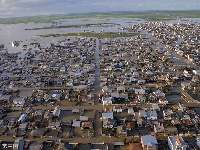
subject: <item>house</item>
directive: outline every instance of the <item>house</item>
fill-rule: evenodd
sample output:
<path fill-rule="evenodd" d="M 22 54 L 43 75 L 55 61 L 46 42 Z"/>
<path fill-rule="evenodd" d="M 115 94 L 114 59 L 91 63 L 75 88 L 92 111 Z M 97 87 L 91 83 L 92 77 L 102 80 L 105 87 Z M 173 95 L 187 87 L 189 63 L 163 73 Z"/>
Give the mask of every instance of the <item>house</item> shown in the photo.
<path fill-rule="evenodd" d="M 145 136 L 141 136 L 141 140 L 142 148 L 145 150 L 157 150 L 158 148 L 158 143 L 155 137 L 156 136 L 152 136 L 146 135 Z"/>
<path fill-rule="evenodd" d="M 108 150 L 108 145 L 103 142 L 104 143 L 91 143 L 91 150 Z"/>
<path fill-rule="evenodd" d="M 21 123 L 19 127 L 20 130 L 24 130 L 25 131 L 28 125 L 28 122 L 23 122 L 25 123 Z"/>
<path fill-rule="evenodd" d="M 136 82 L 138 80 L 136 78 L 130 77 L 129 82 Z"/>
<path fill-rule="evenodd" d="M 16 139 L 14 144 L 13 145 L 13 150 L 23 150 L 25 145 L 25 140 L 23 139 L 17 138 L 19 139 Z"/>
<path fill-rule="evenodd" d="M 106 128 L 110 128 L 111 129 L 117 127 L 117 121 L 113 119 L 104 119 L 103 122 L 103 127 Z"/>
<path fill-rule="evenodd" d="M 145 90 L 141 88 L 135 88 L 135 94 L 142 95 L 146 94 L 145 93 Z"/>
<path fill-rule="evenodd" d="M 189 83 L 191 82 L 183 82 L 182 81 L 181 86 L 183 90 L 187 89 L 185 90 L 191 90 L 192 88 L 191 84 Z"/>
<path fill-rule="evenodd" d="M 128 93 L 120 93 L 119 95 L 119 99 L 120 98 L 128 100 Z"/>
<path fill-rule="evenodd" d="M 115 112 L 119 113 L 123 111 L 122 107 L 118 106 L 114 106 L 113 108 L 113 112 Z"/>
<path fill-rule="evenodd" d="M 200 138 L 198 136 L 196 139 L 196 143 L 199 148 L 200 148 Z"/>
<path fill-rule="evenodd" d="M 135 122 L 126 122 L 126 129 L 129 130 L 135 129 Z"/>
<path fill-rule="evenodd" d="M 191 78 L 192 77 L 190 73 L 186 70 L 185 71 L 184 69 L 183 74 L 186 78 Z"/>
<path fill-rule="evenodd" d="M 113 92 L 113 88 L 110 86 L 103 86 L 102 88 L 102 92 L 107 93 L 112 93 Z"/>
<path fill-rule="evenodd" d="M 170 149 L 171 150 L 175 150 L 179 149 L 186 150 L 188 148 L 189 148 L 187 143 L 185 142 L 181 136 L 168 136 L 168 145 Z"/>
<path fill-rule="evenodd" d="M 128 107 L 128 114 L 135 114 L 135 113 L 132 107 Z"/>
<path fill-rule="evenodd" d="M 55 121 L 57 122 L 51 122 L 49 123 L 47 128 L 55 130 L 60 129 L 61 123 L 60 121 Z"/>
<path fill-rule="evenodd" d="M 159 98 L 164 97 L 165 97 L 165 94 L 160 90 L 156 90 L 158 91 L 153 92 L 154 95 Z"/>
<path fill-rule="evenodd" d="M 111 105 L 112 103 L 112 97 L 102 97 L 102 104 L 105 105 Z"/>
<path fill-rule="evenodd" d="M 117 87 L 117 92 L 122 93 L 126 92 L 125 91 L 125 87 L 121 86 Z"/>
<path fill-rule="evenodd" d="M 16 127 L 17 123 L 17 119 L 15 118 L 11 118 L 9 121 L 8 126 L 6 126 L 10 129 L 14 127 Z"/>
<path fill-rule="evenodd" d="M 154 126 L 154 130 L 155 134 L 159 135 L 163 135 L 165 133 L 165 129 L 163 125 L 163 123 L 159 123 L 155 125 Z"/>
<path fill-rule="evenodd" d="M 118 92 L 112 92 L 111 95 L 112 98 L 120 98 L 120 96 Z"/>
<path fill-rule="evenodd" d="M 186 115 L 189 117 L 185 117 L 181 118 L 182 122 L 183 125 L 187 127 L 193 126 L 194 124 L 191 120 L 189 116 L 190 115 Z"/>
<path fill-rule="evenodd" d="M 149 70 L 147 70 L 146 73 L 147 76 L 152 76 L 153 74 L 153 72 Z"/>
<path fill-rule="evenodd" d="M 164 121 L 165 120 L 171 120 L 172 118 L 173 111 L 170 109 L 166 109 L 168 110 L 163 110 Z"/>
<path fill-rule="evenodd" d="M 125 125 L 119 125 L 121 126 L 117 126 L 117 133 L 118 135 L 123 137 L 127 137 L 127 130 Z"/>
<path fill-rule="evenodd" d="M 42 150 L 43 144 L 42 142 L 34 142 L 30 143 L 28 150 Z"/>
<path fill-rule="evenodd" d="M 75 120 L 73 120 L 72 123 L 72 127 L 80 127 L 81 125 L 81 121 Z"/>
<path fill-rule="evenodd" d="M 178 103 L 178 105 L 181 111 L 185 111 L 187 108 L 184 104 Z"/>
<path fill-rule="evenodd" d="M 53 112 L 53 116 L 59 117 L 61 112 L 61 108 L 60 110 L 59 106 L 56 106 Z"/>
<path fill-rule="evenodd" d="M 135 78 L 139 78 L 139 73 L 135 71 L 134 71 L 132 76 Z"/>
<path fill-rule="evenodd" d="M 82 72 L 77 72 L 73 75 L 77 78 L 80 78 L 82 76 Z"/>
<path fill-rule="evenodd" d="M 60 67 L 60 73 L 65 73 L 66 72 L 66 68 L 64 67 Z"/>
<path fill-rule="evenodd" d="M 31 131 L 30 134 L 31 137 L 38 137 L 42 138 L 45 132 L 45 129 L 41 128 L 37 128 L 37 129 Z"/>
<path fill-rule="evenodd" d="M 146 80 L 144 80 L 140 79 L 139 81 L 138 79 L 138 84 L 141 84 L 139 85 L 144 84 L 145 84 Z"/>
<path fill-rule="evenodd" d="M 92 129 L 93 127 L 93 123 L 90 121 L 82 121 L 81 124 L 81 128 L 84 129 Z"/>
<path fill-rule="evenodd" d="M 33 122 L 29 122 L 27 128 L 31 130 L 33 130 L 37 128 L 39 124 L 39 123 L 35 121 Z"/>
<path fill-rule="evenodd" d="M 53 100 L 59 101 L 63 98 L 62 95 L 63 94 L 53 94 L 52 97 Z"/>
<path fill-rule="evenodd" d="M 192 72 L 196 75 L 200 76 L 200 70 L 193 70 Z"/>
<path fill-rule="evenodd" d="M 141 104 L 142 103 L 146 102 L 146 96 L 144 95 L 137 95 L 138 100 Z"/>
<path fill-rule="evenodd" d="M 0 104 L 7 103 L 9 103 L 12 96 L 13 95 L 0 95 Z"/>
<path fill-rule="evenodd" d="M 152 109 L 156 111 L 160 111 L 160 108 L 157 103 L 153 103 L 155 104 L 152 104 Z"/>
<path fill-rule="evenodd" d="M 171 127 L 166 127 L 165 130 L 165 134 L 168 135 L 177 135 L 178 133 L 178 129 L 174 126 L 169 126 Z"/>
<path fill-rule="evenodd" d="M 73 90 L 78 91 L 82 91 L 83 90 L 87 91 L 88 87 L 88 85 L 79 85 L 77 86 L 73 86 Z"/>
<path fill-rule="evenodd" d="M 86 116 L 80 116 L 80 121 L 88 121 L 88 117 Z"/>
<path fill-rule="evenodd" d="M 159 99 L 159 103 L 162 104 L 166 105 L 167 103 L 168 105 L 168 99 L 164 97 L 160 97 Z"/>
<path fill-rule="evenodd" d="M 139 110 L 139 117 L 143 118 L 147 117 L 146 111 L 144 110 Z"/>
<path fill-rule="evenodd" d="M 19 42 L 18 41 L 14 41 L 13 43 L 12 41 L 12 47 L 18 47 L 19 46 Z"/>
<path fill-rule="evenodd" d="M 74 145 L 68 142 L 62 143 L 58 142 L 57 141 L 56 146 L 53 147 L 57 147 L 53 149 L 58 150 L 74 150 Z"/>
<path fill-rule="evenodd" d="M 25 103 L 25 102 L 24 98 L 20 97 L 17 97 L 13 99 L 13 105 L 17 107 L 23 107 Z"/>
<path fill-rule="evenodd" d="M 148 120 L 157 120 L 157 112 L 154 110 L 150 110 L 152 111 L 147 111 L 146 114 Z"/>
<path fill-rule="evenodd" d="M 109 113 L 102 113 L 101 119 L 113 119 L 113 112 Z"/>
<path fill-rule="evenodd" d="M 72 113 L 80 113 L 80 109 L 72 109 Z"/>

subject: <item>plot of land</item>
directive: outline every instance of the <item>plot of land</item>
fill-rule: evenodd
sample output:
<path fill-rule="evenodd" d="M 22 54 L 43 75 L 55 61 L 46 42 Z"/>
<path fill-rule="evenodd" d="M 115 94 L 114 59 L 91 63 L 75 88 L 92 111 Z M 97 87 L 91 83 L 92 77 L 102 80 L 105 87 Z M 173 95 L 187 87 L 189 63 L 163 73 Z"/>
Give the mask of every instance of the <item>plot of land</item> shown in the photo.
<path fill-rule="evenodd" d="M 44 38 L 47 37 L 53 37 L 68 36 L 76 36 L 89 37 L 104 38 L 110 38 L 125 37 L 130 37 L 135 36 L 140 34 L 138 33 L 134 33 L 118 32 L 103 32 L 99 33 L 87 32 L 84 32 L 80 33 L 74 33 L 58 34 L 53 34 L 37 35 Z"/>

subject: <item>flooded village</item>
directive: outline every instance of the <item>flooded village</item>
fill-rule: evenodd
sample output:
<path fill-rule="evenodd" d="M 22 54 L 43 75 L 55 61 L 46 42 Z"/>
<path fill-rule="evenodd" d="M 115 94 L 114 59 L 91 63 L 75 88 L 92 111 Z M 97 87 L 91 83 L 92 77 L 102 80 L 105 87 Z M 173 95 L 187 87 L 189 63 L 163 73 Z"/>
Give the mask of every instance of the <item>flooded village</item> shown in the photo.
<path fill-rule="evenodd" d="M 114 23 L 105 27 L 100 25 L 98 27 L 68 28 L 53 29 L 27 30 L 24 24 L 22 34 L 30 35 L 29 39 L 17 37 L 11 38 L 0 46 L 0 104 L 0 132 L 1 148 L 19 150 L 98 150 L 161 150 L 168 149 L 172 150 L 181 149 L 185 150 L 200 149 L 200 57 L 199 53 L 200 45 L 200 24 L 184 19 L 172 21 L 137 21 L 133 22 L 121 20 L 122 24 Z M 75 36 L 58 36 L 69 30 L 76 32 L 115 32 L 119 35 L 125 33 L 133 33 L 133 36 L 108 38 Z M 51 37 L 41 37 L 36 35 L 51 33 Z"/>

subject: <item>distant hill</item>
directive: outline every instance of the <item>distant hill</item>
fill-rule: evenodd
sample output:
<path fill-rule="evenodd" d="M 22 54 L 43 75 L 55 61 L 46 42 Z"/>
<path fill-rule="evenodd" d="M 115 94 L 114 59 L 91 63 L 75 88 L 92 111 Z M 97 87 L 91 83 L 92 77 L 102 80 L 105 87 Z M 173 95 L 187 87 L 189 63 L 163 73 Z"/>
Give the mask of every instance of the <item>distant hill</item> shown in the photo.
<path fill-rule="evenodd" d="M 46 22 L 50 22 L 63 19 L 67 19 L 86 18 L 135 18 L 147 20 L 170 20 L 180 18 L 200 18 L 200 10 L 188 10 L 186 11 L 138 11 L 132 12 L 134 11 L 107 12 L 102 13 L 102 12 L 85 13 L 79 14 L 59 14 L 51 15 L 31 16 L 15 18 L 1 18 L 0 20 L 0 24 L 10 24 L 27 23 L 32 22 L 39 23 Z"/>

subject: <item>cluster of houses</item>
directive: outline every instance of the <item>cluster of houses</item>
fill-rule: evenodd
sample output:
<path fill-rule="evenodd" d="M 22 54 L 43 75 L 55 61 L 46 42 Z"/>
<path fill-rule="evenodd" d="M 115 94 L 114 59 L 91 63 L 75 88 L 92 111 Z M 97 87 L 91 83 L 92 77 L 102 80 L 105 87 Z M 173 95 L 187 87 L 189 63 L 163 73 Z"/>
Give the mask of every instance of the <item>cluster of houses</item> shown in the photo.
<path fill-rule="evenodd" d="M 191 135 L 194 136 L 199 136 L 199 112 L 192 108 L 188 107 L 181 103 L 188 103 L 199 104 L 200 98 L 192 96 L 199 92 L 199 81 L 200 77 L 199 72 L 198 63 L 190 62 L 183 57 L 178 56 L 173 48 L 168 45 L 174 46 L 174 42 L 178 46 L 181 37 L 178 38 L 179 32 L 185 32 L 186 36 L 188 36 L 187 40 L 191 40 L 191 34 L 195 34 L 197 42 L 200 35 L 196 35 L 193 31 L 188 33 L 189 28 L 190 29 L 198 30 L 199 26 L 188 24 L 171 25 L 163 22 L 151 22 L 153 23 L 148 23 L 131 26 L 132 30 L 144 30 L 148 31 L 148 35 L 139 35 L 134 38 L 116 39 L 101 40 L 100 46 L 102 50 L 100 52 L 100 60 L 101 74 L 100 78 L 102 90 L 101 104 L 105 107 L 112 106 L 112 109 L 107 109 L 103 110 L 101 118 L 103 126 L 102 135 L 107 136 L 112 136 L 123 137 L 152 135 L 146 137 L 148 142 L 145 147 L 143 143 L 142 145 L 143 149 L 147 149 L 148 143 L 157 143 L 155 137 L 163 136 L 168 137 L 168 146 L 172 149 L 178 149 L 173 147 L 179 147 L 187 149 L 191 148 L 186 141 L 186 144 L 181 136 Z M 179 103 L 174 101 L 169 95 L 177 95 L 182 101 Z M 157 148 L 158 144 L 150 145 L 149 146 Z M 196 45 L 190 52 L 198 49 Z M 172 88 L 177 88 L 180 89 L 176 91 Z M 176 31 L 175 27 L 180 29 Z M 193 55 L 199 55 L 194 52 Z"/>
<path fill-rule="evenodd" d="M 22 47 L 26 50 L 20 53 L 9 53 L 3 49 L 0 50 L 1 75 L 0 78 L 0 100 L 1 106 L 0 119 L 0 136 L 6 136 L 16 139 L 14 145 L 19 149 L 46 149 L 50 148 L 59 149 L 89 149 L 94 150 L 98 149 L 109 150 L 107 143 L 91 142 L 87 144 L 63 142 L 62 139 L 79 138 L 79 137 L 92 140 L 95 134 L 95 130 L 101 130 L 101 138 L 113 137 L 115 139 L 127 139 L 131 137 L 138 137 L 139 141 L 129 142 L 129 146 L 131 150 L 149 149 L 154 150 L 168 148 L 172 150 L 181 149 L 191 149 L 195 147 L 200 147 L 200 141 L 198 137 L 200 133 L 199 95 L 200 87 L 199 53 L 198 49 L 199 37 L 199 26 L 190 23 L 168 24 L 164 22 L 150 22 L 131 26 L 127 29 L 130 31 L 141 31 L 147 33 L 128 38 L 99 39 L 99 63 L 94 55 L 98 54 L 95 50 L 96 41 L 92 38 L 80 38 L 66 39 L 56 44 L 52 44 L 47 48 L 43 48 L 39 45 L 31 48 L 27 45 Z M 33 142 L 22 138 L 45 138 L 60 139 L 62 140 L 53 140 L 46 142 Z M 114 146 L 119 147 L 127 146 L 127 140 L 122 141 L 115 141 Z M 196 138 L 195 144 L 187 142 L 186 137 Z M 98 66 L 100 66 L 100 79 L 97 74 Z M 99 108 L 104 108 L 97 114 Z M 179 99 L 178 103 L 173 96 Z M 100 81 L 100 87 L 98 87 L 98 81 Z M 99 103 L 95 105 L 97 98 Z M 99 91 L 94 91 L 97 89 L 102 89 Z M 96 96 L 97 92 L 100 96 Z M 97 125 L 98 119 L 100 123 Z"/>
<path fill-rule="evenodd" d="M 31 48 L 26 51 L 28 52 L 16 53 L 9 53 L 6 51 L 2 50 L 1 59 L 1 73 L 2 73 L 0 78 L 1 82 L 1 90 L 2 92 L 0 98 L 2 104 L 7 103 L 11 103 L 15 106 L 22 106 L 26 105 L 25 99 L 28 95 L 22 97 L 18 96 L 13 97 L 10 101 L 12 95 L 18 95 L 22 90 L 27 88 L 31 88 L 36 91 L 39 90 L 47 90 L 44 92 L 39 92 L 40 94 L 39 100 L 43 99 L 46 103 L 50 99 L 58 100 L 66 98 L 73 99 L 77 99 L 80 101 L 86 101 L 88 98 L 92 104 L 94 95 L 93 93 L 95 78 L 94 69 L 95 71 L 94 58 L 94 50 L 92 46 L 93 42 L 90 38 L 75 38 L 77 39 L 60 41 L 57 45 L 51 44 L 51 46 L 45 50 L 35 50 Z M 52 90 L 50 89 L 57 90 L 56 92 L 50 94 L 47 91 Z M 32 94 L 33 101 L 37 99 L 36 96 Z"/>

